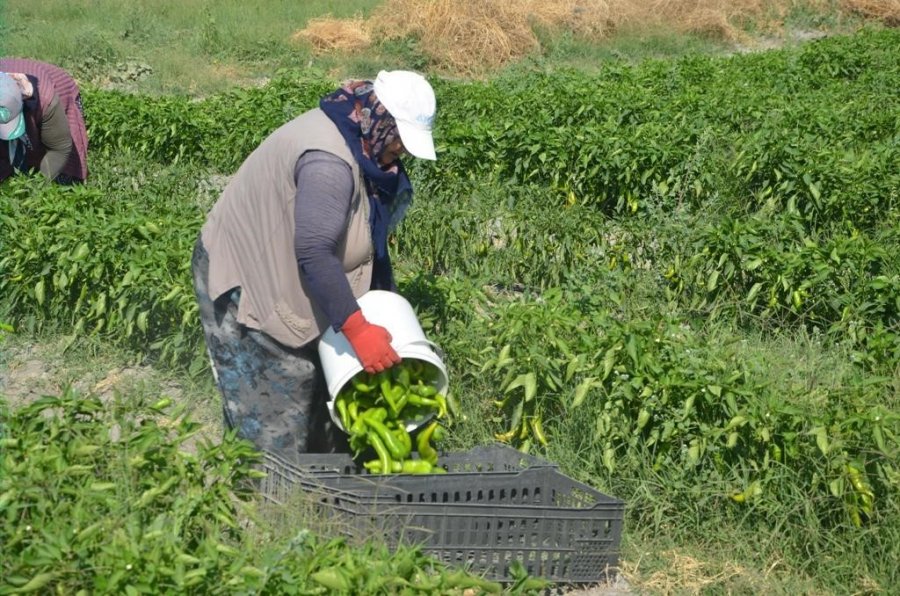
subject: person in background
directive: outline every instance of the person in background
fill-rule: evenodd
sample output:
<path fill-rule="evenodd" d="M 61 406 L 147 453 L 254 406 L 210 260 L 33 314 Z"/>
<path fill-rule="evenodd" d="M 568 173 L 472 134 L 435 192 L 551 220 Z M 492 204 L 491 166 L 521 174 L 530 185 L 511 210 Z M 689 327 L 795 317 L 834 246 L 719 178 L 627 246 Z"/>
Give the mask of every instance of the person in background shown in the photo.
<path fill-rule="evenodd" d="M 264 450 L 294 462 L 301 453 L 346 450 L 346 436 L 332 424 L 327 409 L 328 395 L 317 351 L 317 339 L 328 326 L 344 334 L 366 372 L 380 372 L 401 361 L 386 329 L 365 320 L 356 299 L 371 289 L 396 291 L 388 250 L 388 234 L 402 218 L 412 199 L 412 188 L 400 158 L 406 152 L 424 159 L 435 160 L 432 127 L 436 105 L 433 89 L 423 76 L 407 71 L 381 71 L 374 81 L 353 80 L 320 100 L 319 105 L 273 131 L 246 159 L 210 211 L 195 244 L 192 260 L 193 281 L 206 343 L 217 385 L 222 393 L 225 425 Z"/>
<path fill-rule="evenodd" d="M 64 70 L 54 65 L 30 59 L 2 58 L 0 62 L 0 138 L 3 142 L 0 151 L 0 181 L 20 172 L 29 173 L 39 171 L 49 179 L 62 184 L 82 183 L 88 176 L 87 159 L 88 142 L 79 89 L 73 78 Z"/>

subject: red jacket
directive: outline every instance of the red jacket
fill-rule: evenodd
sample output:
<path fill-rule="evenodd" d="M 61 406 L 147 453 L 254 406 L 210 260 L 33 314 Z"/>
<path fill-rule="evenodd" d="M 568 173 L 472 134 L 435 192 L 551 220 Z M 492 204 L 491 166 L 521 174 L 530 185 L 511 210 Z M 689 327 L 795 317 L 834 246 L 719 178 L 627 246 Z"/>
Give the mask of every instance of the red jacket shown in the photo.
<path fill-rule="evenodd" d="M 33 148 L 26 153 L 26 165 L 33 170 L 39 169 L 42 160 L 48 151 L 42 140 L 41 133 L 47 111 L 55 97 L 60 108 L 64 110 L 72 139 L 72 151 L 59 173 L 80 180 L 85 180 L 88 174 L 87 161 L 88 140 L 81 105 L 80 92 L 74 79 L 64 70 L 54 65 L 35 60 L 14 58 L 2 58 L 0 62 L 0 71 L 12 73 L 23 73 L 28 75 L 34 87 L 34 97 L 23 101 L 23 111 L 26 127 L 25 132 Z M 0 150 L 0 181 L 13 174 L 7 150 Z"/>

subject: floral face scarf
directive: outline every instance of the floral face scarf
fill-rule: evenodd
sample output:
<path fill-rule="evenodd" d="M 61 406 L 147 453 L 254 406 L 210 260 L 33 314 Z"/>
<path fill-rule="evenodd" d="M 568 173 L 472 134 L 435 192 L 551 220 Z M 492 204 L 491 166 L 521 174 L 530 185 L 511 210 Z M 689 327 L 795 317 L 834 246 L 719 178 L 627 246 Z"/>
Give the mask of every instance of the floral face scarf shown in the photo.
<path fill-rule="evenodd" d="M 399 133 L 394 119 L 377 98 L 371 81 L 352 81 L 320 100 L 320 107 L 336 125 L 363 171 L 366 182 L 370 206 L 370 222 L 376 259 L 384 259 L 387 255 L 387 235 L 403 217 L 412 200 L 412 186 L 400 160 L 385 167 L 380 166 L 379 159 L 386 148 L 398 137 Z"/>

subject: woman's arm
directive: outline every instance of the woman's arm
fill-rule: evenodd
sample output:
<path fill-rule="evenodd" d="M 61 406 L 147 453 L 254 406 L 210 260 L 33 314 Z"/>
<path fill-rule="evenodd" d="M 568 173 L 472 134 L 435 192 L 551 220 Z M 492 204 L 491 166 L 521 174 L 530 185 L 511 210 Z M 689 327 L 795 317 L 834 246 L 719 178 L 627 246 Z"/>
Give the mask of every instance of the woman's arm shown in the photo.
<path fill-rule="evenodd" d="M 350 166 L 337 156 L 321 151 L 309 151 L 299 159 L 295 171 L 297 190 L 295 201 L 295 250 L 301 278 L 306 284 L 309 296 L 325 313 L 334 329 L 338 330 L 349 315 L 359 308 L 346 277 L 341 261 L 337 255 L 337 248 L 346 230 L 346 225 L 354 190 L 354 182 Z"/>
<path fill-rule="evenodd" d="M 40 167 L 41 172 L 52 181 L 58 176 L 68 160 L 73 147 L 73 142 L 66 114 L 59 101 L 58 97 L 54 96 L 46 110 L 44 111 L 40 134 L 46 153 L 41 162 Z"/>

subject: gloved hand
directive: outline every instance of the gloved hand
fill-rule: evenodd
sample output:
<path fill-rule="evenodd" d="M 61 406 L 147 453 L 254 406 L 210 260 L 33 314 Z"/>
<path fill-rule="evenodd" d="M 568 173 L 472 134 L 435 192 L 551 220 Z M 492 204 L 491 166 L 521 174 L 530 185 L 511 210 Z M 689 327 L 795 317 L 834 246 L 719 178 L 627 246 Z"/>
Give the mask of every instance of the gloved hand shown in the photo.
<path fill-rule="evenodd" d="M 357 310 L 346 319 L 341 330 L 353 348 L 365 371 L 371 373 L 380 372 L 400 362 L 401 358 L 390 344 L 391 334 L 383 327 L 369 323 L 362 314 L 361 310 Z"/>

